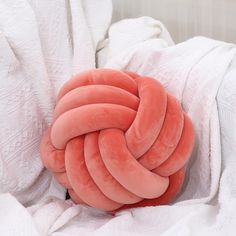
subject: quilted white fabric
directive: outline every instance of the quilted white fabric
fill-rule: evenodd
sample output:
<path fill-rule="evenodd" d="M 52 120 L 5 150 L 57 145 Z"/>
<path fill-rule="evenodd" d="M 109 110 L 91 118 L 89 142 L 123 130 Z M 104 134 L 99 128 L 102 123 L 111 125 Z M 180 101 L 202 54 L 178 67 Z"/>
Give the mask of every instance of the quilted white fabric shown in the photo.
<path fill-rule="evenodd" d="M 8 192 L 14 195 L 22 204 L 29 205 L 36 202 L 43 197 L 52 194 L 59 197 L 64 197 L 64 190 L 52 182 L 52 177 L 43 167 L 39 157 L 39 145 L 42 134 L 50 123 L 57 93 L 62 84 L 74 74 L 86 69 L 95 67 L 95 54 L 98 42 L 103 40 L 111 19 L 112 8 L 110 0 L 102 0 L 98 1 L 90 0 L 73 0 L 69 1 L 47 0 L 0 0 L 0 125 L 0 192 Z"/>

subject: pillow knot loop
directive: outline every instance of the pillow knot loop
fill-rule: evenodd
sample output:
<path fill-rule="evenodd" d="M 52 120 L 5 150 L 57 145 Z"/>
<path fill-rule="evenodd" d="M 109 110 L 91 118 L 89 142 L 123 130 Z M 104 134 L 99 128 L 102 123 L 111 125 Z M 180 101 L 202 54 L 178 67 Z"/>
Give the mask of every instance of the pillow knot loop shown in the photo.
<path fill-rule="evenodd" d="M 55 177 L 68 191 L 73 201 L 85 204 L 107 211 L 112 211 L 132 207 L 166 204 L 172 200 L 180 190 L 183 183 L 187 161 L 190 158 L 194 143 L 194 129 L 191 121 L 182 109 L 180 104 L 174 97 L 167 93 L 161 83 L 152 78 L 137 75 L 133 73 L 107 69 L 96 69 L 87 71 L 75 76 L 62 87 L 59 93 L 53 116 L 53 123 L 44 135 L 41 144 L 41 157 L 45 167 L 52 171 Z"/>

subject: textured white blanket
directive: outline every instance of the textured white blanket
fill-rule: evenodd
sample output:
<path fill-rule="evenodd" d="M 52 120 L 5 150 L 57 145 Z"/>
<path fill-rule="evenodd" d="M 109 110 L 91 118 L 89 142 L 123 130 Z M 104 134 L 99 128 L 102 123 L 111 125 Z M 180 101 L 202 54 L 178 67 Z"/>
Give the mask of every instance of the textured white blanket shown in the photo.
<path fill-rule="evenodd" d="M 196 131 L 197 143 L 189 167 L 188 177 L 182 193 L 173 206 L 149 207 L 123 211 L 114 216 L 83 206 L 76 206 L 69 200 L 65 201 L 55 197 L 39 202 L 41 198 L 50 195 L 62 197 L 65 193 L 55 185 L 48 190 L 52 178 L 42 167 L 38 153 L 38 147 L 41 134 L 50 122 L 56 93 L 61 85 L 70 75 L 83 69 L 95 66 L 95 51 L 97 43 L 103 37 L 111 15 L 110 1 L 103 0 L 96 4 L 95 0 L 81 1 L 25 1 L 1 0 L 0 5 L 0 127 L 0 192 L 11 192 L 17 199 L 9 194 L 0 194 L 0 235 L 44 235 L 61 236 L 84 235 L 125 235 L 129 236 L 156 235 L 233 235 L 236 222 L 236 178 L 235 174 L 236 164 L 235 156 L 236 146 L 236 46 L 204 38 L 195 38 L 175 46 L 164 48 L 169 45 L 161 40 L 151 40 L 153 34 L 143 42 L 127 32 L 127 41 L 124 40 L 124 31 L 129 32 L 126 27 L 132 30 L 131 22 L 117 24 L 112 27 L 107 52 L 109 59 L 107 67 L 129 70 L 154 77 L 162 82 L 166 88 L 180 100 L 185 110 L 193 119 Z M 135 24 L 140 25 L 145 22 L 142 32 L 156 31 L 157 26 L 163 31 L 163 26 L 147 18 L 137 20 Z M 156 37 L 160 37 L 168 41 L 170 35 L 158 33 Z M 120 55 L 116 48 L 125 49 Z M 24 208 L 20 202 L 31 207 Z M 130 43 L 132 36 L 135 43 Z"/>
<path fill-rule="evenodd" d="M 0 7 L 0 122 L 0 192 L 10 192 L 22 203 L 28 205 L 38 202 L 41 198 L 52 194 L 59 197 L 64 197 L 64 191 L 51 181 L 52 177 L 43 167 L 39 157 L 39 145 L 42 134 L 50 123 L 57 93 L 62 84 L 74 74 L 89 68 L 95 68 L 95 54 L 98 42 L 103 39 L 110 22 L 112 11 L 111 0 L 96 1 L 92 0 L 73 0 L 69 1 L 47 0 L 40 1 L 34 0 L 0 0 Z"/>

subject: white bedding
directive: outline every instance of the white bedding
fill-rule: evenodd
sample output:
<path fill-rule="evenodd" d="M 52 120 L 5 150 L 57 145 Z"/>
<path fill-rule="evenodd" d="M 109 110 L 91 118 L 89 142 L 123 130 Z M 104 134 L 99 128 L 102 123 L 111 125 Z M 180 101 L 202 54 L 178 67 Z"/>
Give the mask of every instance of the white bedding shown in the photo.
<path fill-rule="evenodd" d="M 95 52 L 99 41 L 103 39 L 111 17 L 111 6 L 109 0 L 90 0 L 84 1 L 72 0 L 68 1 L 2 0 L 0 4 L 0 126 L 0 191 L 4 193 L 0 194 L 0 235 L 51 235 L 55 236 L 86 235 L 193 235 L 232 235 L 236 222 L 236 178 L 235 174 L 236 162 L 236 46 L 200 37 L 192 39 L 175 46 L 167 47 L 173 43 L 168 33 L 160 22 L 147 18 L 124 21 L 112 26 L 109 32 L 109 38 L 98 55 L 103 56 L 101 65 L 107 61 L 106 67 L 129 70 L 154 77 L 161 81 L 167 89 L 179 99 L 187 113 L 192 117 L 196 131 L 197 143 L 189 165 L 188 177 L 182 193 L 174 205 L 142 208 L 123 211 L 114 216 L 83 206 L 75 205 L 69 200 L 63 200 L 64 190 L 52 181 L 51 176 L 42 166 L 39 157 L 38 147 L 42 133 L 49 125 L 57 91 L 62 84 L 73 74 L 87 68 L 95 67 Z"/>
<path fill-rule="evenodd" d="M 42 134 L 50 123 L 57 93 L 62 84 L 74 74 L 89 68 L 95 68 L 95 54 L 98 42 L 103 39 L 110 23 L 112 8 L 110 0 L 101 0 L 98 5 L 95 0 L 73 0 L 69 1 L 59 0 L 0 0 L 0 106 L 0 192 L 10 192 L 22 203 L 30 205 L 51 194 L 62 198 L 65 194 L 64 190 L 52 182 L 52 177 L 43 167 L 39 157 L 39 145 Z"/>

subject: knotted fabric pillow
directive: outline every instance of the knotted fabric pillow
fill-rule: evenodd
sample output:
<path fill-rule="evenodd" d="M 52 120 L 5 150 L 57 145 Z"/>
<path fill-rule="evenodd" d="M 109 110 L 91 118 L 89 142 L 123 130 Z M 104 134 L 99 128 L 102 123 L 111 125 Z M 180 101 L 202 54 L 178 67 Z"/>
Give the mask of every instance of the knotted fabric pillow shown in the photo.
<path fill-rule="evenodd" d="M 174 97 L 167 93 L 161 84 L 157 80 L 132 73 L 106 69 L 97 69 L 86 71 L 74 77 L 63 86 L 59 93 L 54 113 L 52 126 L 46 132 L 41 143 L 41 158 L 46 168 L 53 172 L 55 177 L 68 191 L 74 202 L 86 204 L 102 210 L 112 211 L 129 207 L 150 206 L 170 203 L 180 190 L 184 180 L 186 164 L 191 154 L 194 142 L 194 131 L 191 121 L 183 111 L 180 104 Z"/>

